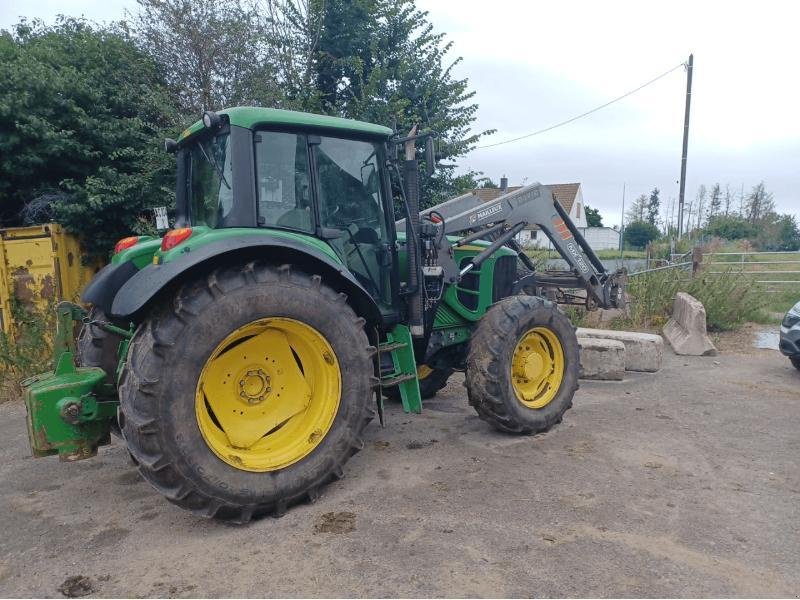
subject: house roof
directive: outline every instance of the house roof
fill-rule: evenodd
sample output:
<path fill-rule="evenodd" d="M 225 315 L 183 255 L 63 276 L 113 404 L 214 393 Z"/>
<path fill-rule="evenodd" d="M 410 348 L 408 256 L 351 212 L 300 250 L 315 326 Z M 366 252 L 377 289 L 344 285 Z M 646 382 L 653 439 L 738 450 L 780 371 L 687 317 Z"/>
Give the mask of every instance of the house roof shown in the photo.
<path fill-rule="evenodd" d="M 550 189 L 555 197 L 569 215 L 580 187 L 580 183 L 569 183 L 567 184 L 557 184 L 547 185 Z"/>
<path fill-rule="evenodd" d="M 567 184 L 550 184 L 546 186 L 551 190 L 555 198 L 562 206 L 569 215 L 580 187 L 580 183 L 569 183 Z M 472 193 L 477 196 L 484 202 L 488 202 L 500 197 L 501 193 L 500 188 L 480 188 L 472 190 Z M 511 186 L 507 188 L 507 194 L 522 188 L 522 186 Z"/>

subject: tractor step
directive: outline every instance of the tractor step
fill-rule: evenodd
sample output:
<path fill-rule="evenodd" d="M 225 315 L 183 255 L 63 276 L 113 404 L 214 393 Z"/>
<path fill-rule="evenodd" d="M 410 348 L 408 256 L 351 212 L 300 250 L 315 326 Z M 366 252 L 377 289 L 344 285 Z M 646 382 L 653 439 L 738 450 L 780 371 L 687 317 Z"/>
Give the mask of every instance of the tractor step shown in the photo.
<path fill-rule="evenodd" d="M 397 385 L 415 378 L 417 376 L 413 374 L 406 374 L 386 379 L 382 379 L 381 383 L 382 387 L 391 387 Z"/>
<path fill-rule="evenodd" d="M 411 412 L 420 413 L 422 407 L 417 375 L 417 368 L 410 330 L 406 325 L 398 324 L 387 335 L 387 340 L 379 345 L 379 352 L 389 354 L 392 362 L 392 370 L 381 374 L 381 387 L 387 387 L 398 386 L 403 407 L 405 412 Z"/>
<path fill-rule="evenodd" d="M 388 343 L 383 343 L 379 345 L 380 352 L 391 352 L 398 349 L 405 348 L 406 344 L 402 342 L 396 342 L 390 343 L 386 342 Z"/>

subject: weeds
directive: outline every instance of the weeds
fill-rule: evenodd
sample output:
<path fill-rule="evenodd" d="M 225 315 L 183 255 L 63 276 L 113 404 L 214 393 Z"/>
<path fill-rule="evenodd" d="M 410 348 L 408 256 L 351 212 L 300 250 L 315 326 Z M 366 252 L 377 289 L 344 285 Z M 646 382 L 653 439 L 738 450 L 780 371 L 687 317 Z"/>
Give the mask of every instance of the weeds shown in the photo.
<path fill-rule="evenodd" d="M 12 297 L 10 317 L 15 324 L 14 333 L 10 334 L 0 331 L 0 401 L 21 397 L 22 392 L 20 382 L 29 376 L 52 369 L 52 333 L 55 329 L 55 312 L 52 305 L 42 307 L 23 304 Z"/>
<path fill-rule="evenodd" d="M 635 328 L 658 329 L 664 325 L 670 315 L 675 295 L 681 291 L 689 293 L 703 303 L 706 311 L 707 327 L 710 331 L 722 331 L 736 329 L 747 321 L 763 320 L 763 309 L 767 301 L 763 292 L 756 284 L 732 271 L 727 271 L 720 274 L 701 274 L 693 279 L 687 279 L 685 272 L 674 270 L 647 273 L 630 278 L 627 290 L 630 298 L 629 315 L 618 319 L 614 326 Z"/>

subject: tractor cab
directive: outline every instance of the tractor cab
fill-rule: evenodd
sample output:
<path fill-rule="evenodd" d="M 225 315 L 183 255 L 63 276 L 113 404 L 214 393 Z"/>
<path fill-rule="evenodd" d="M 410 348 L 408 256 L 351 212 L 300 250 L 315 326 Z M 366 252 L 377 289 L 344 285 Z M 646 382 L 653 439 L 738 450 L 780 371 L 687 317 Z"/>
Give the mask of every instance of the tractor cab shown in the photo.
<path fill-rule="evenodd" d="M 385 312 L 395 312 L 397 277 L 394 243 L 395 237 L 390 185 L 386 168 L 387 141 L 392 131 L 384 127 L 329 117 L 306 115 L 307 119 L 298 121 L 296 113 L 271 109 L 234 109 L 219 113 L 205 113 L 203 127 L 196 125 L 168 146 L 177 151 L 176 228 L 190 228 L 194 231 L 246 228 L 268 229 L 304 238 L 313 237 L 325 243 Z"/>

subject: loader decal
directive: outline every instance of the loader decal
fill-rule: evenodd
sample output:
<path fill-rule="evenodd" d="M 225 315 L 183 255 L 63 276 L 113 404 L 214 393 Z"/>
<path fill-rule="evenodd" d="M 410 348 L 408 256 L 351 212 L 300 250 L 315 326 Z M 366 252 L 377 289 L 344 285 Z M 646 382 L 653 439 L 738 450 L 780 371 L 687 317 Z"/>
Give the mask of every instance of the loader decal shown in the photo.
<path fill-rule="evenodd" d="M 573 237 L 566 224 L 563 219 L 559 218 L 553 219 L 553 224 L 555 229 L 560 235 L 563 240 L 567 240 Z"/>

